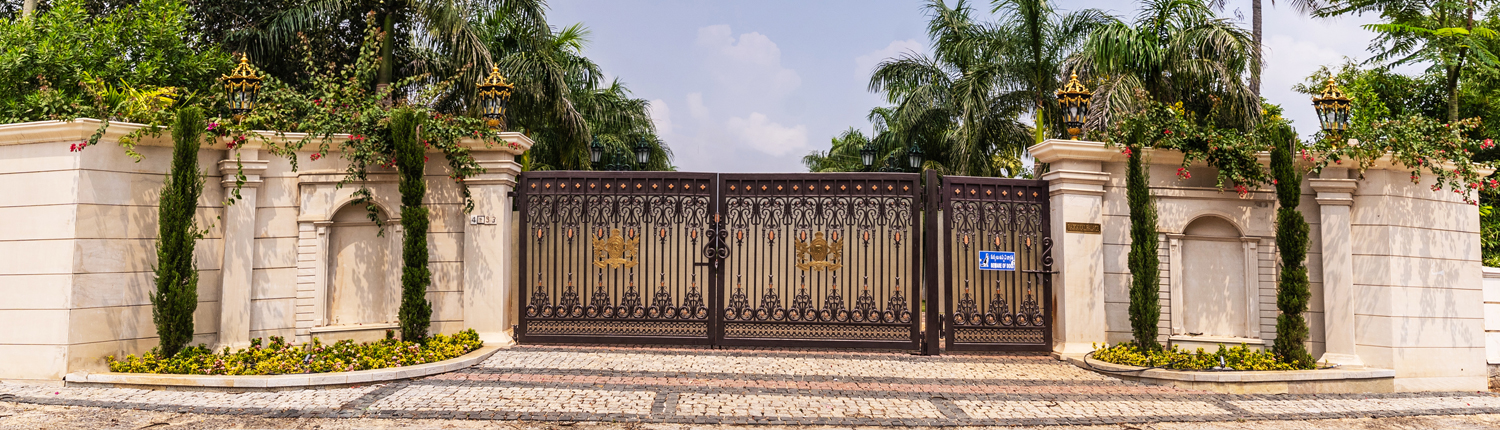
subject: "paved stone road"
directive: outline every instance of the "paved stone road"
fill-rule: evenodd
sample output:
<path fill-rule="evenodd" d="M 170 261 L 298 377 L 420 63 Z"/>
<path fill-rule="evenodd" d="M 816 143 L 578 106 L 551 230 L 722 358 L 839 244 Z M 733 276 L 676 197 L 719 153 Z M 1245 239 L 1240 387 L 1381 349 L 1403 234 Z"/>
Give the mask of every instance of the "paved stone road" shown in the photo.
<path fill-rule="evenodd" d="M 11 385 L 0 385 L 0 401 L 52 405 L 110 407 L 158 411 L 312 418 L 488 419 L 625 422 L 745 424 L 881 425 L 1076 425 L 1159 422 L 1320 419 L 1500 413 L 1500 396 L 1482 392 L 1363 395 L 1221 395 L 1126 382 L 1062 363 L 1040 354 L 955 354 L 927 357 L 884 351 L 794 350 L 629 347 L 525 346 L 499 352 L 477 367 L 416 380 L 349 388 L 234 393 Z"/>

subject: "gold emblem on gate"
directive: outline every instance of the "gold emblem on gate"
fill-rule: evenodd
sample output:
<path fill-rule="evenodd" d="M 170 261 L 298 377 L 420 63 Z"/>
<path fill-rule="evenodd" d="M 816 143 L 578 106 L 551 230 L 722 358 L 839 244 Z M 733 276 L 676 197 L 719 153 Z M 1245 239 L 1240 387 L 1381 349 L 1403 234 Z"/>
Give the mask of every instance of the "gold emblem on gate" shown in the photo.
<path fill-rule="evenodd" d="M 620 229 L 613 229 L 607 240 L 600 230 L 600 234 L 593 241 L 593 250 L 594 258 L 593 265 L 600 268 L 634 267 L 638 264 L 637 260 L 639 237 L 633 237 L 627 241 L 621 234 Z"/>
<path fill-rule="evenodd" d="M 837 270 L 842 268 L 841 260 L 843 244 L 842 240 L 827 241 L 823 232 L 815 232 L 812 242 L 806 242 L 805 231 L 800 240 L 796 243 L 797 261 L 797 267 L 802 270 L 815 270 L 819 271 L 828 270 Z"/>

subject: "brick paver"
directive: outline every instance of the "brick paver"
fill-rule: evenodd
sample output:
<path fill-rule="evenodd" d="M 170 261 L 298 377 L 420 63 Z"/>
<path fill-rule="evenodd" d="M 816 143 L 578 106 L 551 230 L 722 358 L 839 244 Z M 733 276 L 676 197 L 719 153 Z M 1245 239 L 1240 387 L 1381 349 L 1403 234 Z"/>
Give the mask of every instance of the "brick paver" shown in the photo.
<path fill-rule="evenodd" d="M 498 352 L 479 366 L 421 379 L 358 387 L 239 393 L 18 385 L 0 385 L 0 400 L 30 403 L 288 417 L 449 418 L 632 422 L 864 425 L 1038 425 L 1374 417 L 1449 414 L 1500 413 L 1500 397 L 1485 393 L 1412 393 L 1352 395 L 1222 395 L 1128 382 L 1059 362 L 1043 354 L 1013 353 L 918 356 L 899 351 L 785 350 L 752 348 L 541 346 L 524 346 Z"/>

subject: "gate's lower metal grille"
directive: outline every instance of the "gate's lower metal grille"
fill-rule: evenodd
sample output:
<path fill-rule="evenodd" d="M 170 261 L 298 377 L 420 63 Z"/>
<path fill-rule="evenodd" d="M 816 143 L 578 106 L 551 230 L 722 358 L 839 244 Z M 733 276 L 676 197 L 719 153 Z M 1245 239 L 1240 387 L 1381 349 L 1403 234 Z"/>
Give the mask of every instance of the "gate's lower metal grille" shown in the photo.
<path fill-rule="evenodd" d="M 708 333 L 707 323 L 644 321 L 558 321 L 539 320 L 529 322 L 526 334 L 533 336 L 595 336 L 672 337 L 706 337 Z"/>
<path fill-rule="evenodd" d="M 910 328 L 903 326 L 831 326 L 788 324 L 769 324 L 725 323 L 725 338 L 734 339 L 782 339 L 827 340 L 888 341 L 899 342 L 910 341 L 911 335 Z"/>

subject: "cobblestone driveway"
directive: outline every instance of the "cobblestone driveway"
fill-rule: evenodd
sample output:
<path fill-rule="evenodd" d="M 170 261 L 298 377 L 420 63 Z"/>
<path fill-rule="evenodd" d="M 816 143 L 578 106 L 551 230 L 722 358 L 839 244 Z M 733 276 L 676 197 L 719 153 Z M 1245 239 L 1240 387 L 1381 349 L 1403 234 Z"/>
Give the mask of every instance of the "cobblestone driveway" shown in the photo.
<path fill-rule="evenodd" d="M 679 423 L 869 425 L 1070 425 L 1187 421 L 1279 420 L 1500 413 L 1500 397 L 1487 393 L 1413 393 L 1374 395 L 1222 395 L 1131 383 L 1083 370 L 1039 354 L 912 356 L 905 352 L 621 347 L 525 346 L 499 352 L 479 366 L 422 379 L 361 387 L 239 393 L 0 385 L 0 400 L 27 403 L 278 417 L 450 418 Z"/>

